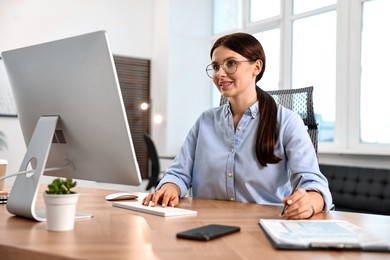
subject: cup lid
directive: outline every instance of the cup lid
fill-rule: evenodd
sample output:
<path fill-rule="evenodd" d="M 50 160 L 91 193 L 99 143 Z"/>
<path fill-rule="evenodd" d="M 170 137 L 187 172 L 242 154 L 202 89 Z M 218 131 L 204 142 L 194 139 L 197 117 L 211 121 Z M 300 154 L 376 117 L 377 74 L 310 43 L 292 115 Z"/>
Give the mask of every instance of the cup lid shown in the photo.
<path fill-rule="evenodd" d="M 0 164 L 8 164 L 8 161 L 5 159 L 0 159 Z"/>

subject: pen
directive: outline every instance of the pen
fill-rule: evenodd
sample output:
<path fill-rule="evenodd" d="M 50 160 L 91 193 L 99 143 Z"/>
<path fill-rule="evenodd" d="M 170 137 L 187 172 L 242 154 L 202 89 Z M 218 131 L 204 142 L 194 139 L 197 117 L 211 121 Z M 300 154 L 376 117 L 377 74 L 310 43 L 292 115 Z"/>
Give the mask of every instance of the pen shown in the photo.
<path fill-rule="evenodd" d="M 295 184 L 290 195 L 291 196 L 300 186 L 302 182 L 304 176 L 302 173 L 299 177 L 299 178 Z M 282 213 L 281 211 L 281 216 L 283 216 L 289 205 L 289 204 L 286 203 L 283 208 Z"/>

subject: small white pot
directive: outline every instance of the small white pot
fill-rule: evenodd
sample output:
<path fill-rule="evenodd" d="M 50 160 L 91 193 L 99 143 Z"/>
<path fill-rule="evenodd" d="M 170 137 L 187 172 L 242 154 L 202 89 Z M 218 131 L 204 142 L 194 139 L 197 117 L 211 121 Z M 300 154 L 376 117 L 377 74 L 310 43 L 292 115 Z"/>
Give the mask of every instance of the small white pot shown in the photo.
<path fill-rule="evenodd" d="M 73 230 L 74 226 L 76 212 L 76 208 L 79 195 L 78 193 L 72 194 L 59 195 L 51 194 L 46 194 L 44 191 L 43 195 L 46 206 L 47 229 L 51 231 L 64 231 Z"/>

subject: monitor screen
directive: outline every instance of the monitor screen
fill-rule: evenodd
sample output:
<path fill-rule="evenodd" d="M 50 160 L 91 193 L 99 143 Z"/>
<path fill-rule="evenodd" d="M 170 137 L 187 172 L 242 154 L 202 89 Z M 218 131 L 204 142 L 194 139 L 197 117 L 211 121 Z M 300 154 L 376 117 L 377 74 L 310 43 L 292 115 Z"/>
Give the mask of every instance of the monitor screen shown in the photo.
<path fill-rule="evenodd" d="M 103 31 L 99 31 L 82 35 L 13 50 L 2 52 L 2 56 L 11 86 L 24 139 L 27 146 L 27 151 L 20 170 L 26 170 L 30 165 L 34 170 L 44 160 L 44 169 L 56 169 L 51 171 L 45 171 L 45 175 L 64 177 L 108 183 L 140 186 L 141 179 L 117 75 L 107 33 Z M 25 177 L 19 181 L 19 175 L 14 184 L 24 186 L 27 182 Z M 52 133 L 52 141 L 45 148 L 44 141 Z M 40 150 L 48 150 L 47 155 Z M 50 129 L 54 123 L 55 131 Z M 10 195 L 10 203 L 13 190 Z"/>

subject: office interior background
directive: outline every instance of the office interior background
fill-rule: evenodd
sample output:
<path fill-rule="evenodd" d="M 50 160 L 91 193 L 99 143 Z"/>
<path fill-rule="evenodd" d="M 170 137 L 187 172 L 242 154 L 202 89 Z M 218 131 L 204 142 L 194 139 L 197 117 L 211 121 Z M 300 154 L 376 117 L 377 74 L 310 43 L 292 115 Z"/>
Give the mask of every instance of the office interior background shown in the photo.
<path fill-rule="evenodd" d="M 110 38 L 113 54 L 149 59 L 151 63 L 151 133 L 160 154 L 177 154 L 189 130 L 199 115 L 208 108 L 218 106 L 219 94 L 205 72 L 206 65 L 210 63 L 209 51 L 212 44 L 221 35 L 238 31 L 248 32 L 256 36 L 263 45 L 267 58 L 267 68 L 259 86 L 266 90 L 314 86 L 314 106 L 319 124 L 319 162 L 323 164 L 346 165 L 390 169 L 390 122 L 386 118 L 386 103 L 390 85 L 386 63 L 390 58 L 390 39 L 383 30 L 389 22 L 390 1 L 385 0 L 230 0 L 18 0 L 0 0 L 0 52 L 21 47 L 73 36 L 99 30 L 106 30 Z M 17 117 L 1 115 L 0 120 L 0 131 L 7 146 L 0 149 L 0 157 L 8 160 L 7 174 L 17 172 L 26 149 Z M 9 93 L 9 85 L 3 67 L 0 71 L 0 100 L 4 100 Z M 14 180 L 6 180 L 9 185 Z"/>

